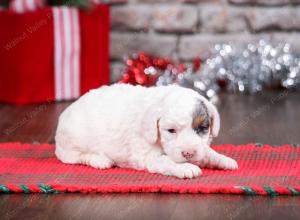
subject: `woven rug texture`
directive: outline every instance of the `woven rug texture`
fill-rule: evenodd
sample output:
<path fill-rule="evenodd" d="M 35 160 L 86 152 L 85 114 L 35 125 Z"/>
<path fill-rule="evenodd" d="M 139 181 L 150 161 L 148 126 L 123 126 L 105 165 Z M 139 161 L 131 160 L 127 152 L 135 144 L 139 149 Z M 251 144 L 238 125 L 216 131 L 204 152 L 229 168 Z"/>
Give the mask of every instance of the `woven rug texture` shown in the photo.
<path fill-rule="evenodd" d="M 0 193 L 30 193 L 91 192 L 107 193 L 112 192 L 116 193 L 123 192 L 155 192 L 178 193 L 222 193 L 239 194 L 262 195 L 300 195 L 300 147 L 288 145 L 274 147 L 267 145 L 256 144 L 238 145 L 225 145 L 213 146 L 214 149 L 221 153 L 236 159 L 240 169 L 233 171 L 203 169 L 203 175 L 193 179 L 182 179 L 130 169 L 118 168 L 114 168 L 102 170 L 82 165 L 72 165 L 64 164 L 54 157 L 54 145 L 41 144 L 0 143 Z"/>

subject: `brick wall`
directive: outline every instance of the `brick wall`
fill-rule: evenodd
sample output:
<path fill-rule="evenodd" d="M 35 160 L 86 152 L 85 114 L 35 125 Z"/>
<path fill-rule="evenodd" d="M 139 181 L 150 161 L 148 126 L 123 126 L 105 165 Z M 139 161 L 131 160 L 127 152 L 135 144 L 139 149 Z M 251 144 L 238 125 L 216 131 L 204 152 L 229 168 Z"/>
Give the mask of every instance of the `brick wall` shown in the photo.
<path fill-rule="evenodd" d="M 273 41 L 283 41 L 291 43 L 297 52 L 300 52 L 300 0 L 112 0 L 111 17 L 111 41 L 110 45 L 111 67 L 111 82 L 117 81 L 120 77 L 123 67 L 122 61 L 125 56 L 141 50 L 145 51 L 158 56 L 167 56 L 179 61 L 190 61 L 194 56 L 199 56 L 203 59 L 208 58 L 210 49 L 215 43 L 232 41 L 233 42 L 251 42 L 263 38 Z"/>

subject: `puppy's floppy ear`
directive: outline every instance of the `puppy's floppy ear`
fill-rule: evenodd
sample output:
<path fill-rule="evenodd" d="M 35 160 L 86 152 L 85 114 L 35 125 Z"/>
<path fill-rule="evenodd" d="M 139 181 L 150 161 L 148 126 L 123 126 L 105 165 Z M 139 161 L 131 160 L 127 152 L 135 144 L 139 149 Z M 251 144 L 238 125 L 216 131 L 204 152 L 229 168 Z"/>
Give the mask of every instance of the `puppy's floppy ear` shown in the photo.
<path fill-rule="evenodd" d="M 150 106 L 148 110 L 145 113 L 142 119 L 141 125 L 142 135 L 149 143 L 154 144 L 158 139 L 158 133 L 159 135 L 158 127 L 158 123 L 161 116 L 161 107 L 158 106 L 160 105 L 152 105 L 154 106 Z"/>
<path fill-rule="evenodd" d="M 218 136 L 218 135 L 220 128 L 220 117 L 218 112 L 215 106 L 210 102 L 204 98 L 200 99 L 204 102 L 207 107 L 209 116 L 210 117 L 211 125 L 211 136 L 214 137 Z"/>

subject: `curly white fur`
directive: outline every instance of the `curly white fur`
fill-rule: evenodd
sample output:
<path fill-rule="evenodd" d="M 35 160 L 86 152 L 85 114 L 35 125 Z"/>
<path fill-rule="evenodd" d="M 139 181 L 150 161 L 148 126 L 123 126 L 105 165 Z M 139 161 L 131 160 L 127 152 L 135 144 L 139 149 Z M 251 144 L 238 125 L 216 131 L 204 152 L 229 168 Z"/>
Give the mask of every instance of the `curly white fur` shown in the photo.
<path fill-rule="evenodd" d="M 237 163 L 232 159 L 218 153 L 209 147 L 211 138 L 218 135 L 220 124 L 219 114 L 212 104 L 193 90 L 180 87 L 175 85 L 149 88 L 119 84 L 105 86 L 91 91 L 69 106 L 60 116 L 56 136 L 56 156 L 64 163 L 89 165 L 96 168 L 105 169 L 113 166 L 126 167 L 174 176 L 181 178 L 192 178 L 202 174 L 199 166 L 214 167 L 225 169 L 237 169 Z M 195 112 L 198 105 L 203 105 L 202 115 L 207 110 L 210 123 L 209 131 L 197 134 L 191 125 L 195 116 Z"/>

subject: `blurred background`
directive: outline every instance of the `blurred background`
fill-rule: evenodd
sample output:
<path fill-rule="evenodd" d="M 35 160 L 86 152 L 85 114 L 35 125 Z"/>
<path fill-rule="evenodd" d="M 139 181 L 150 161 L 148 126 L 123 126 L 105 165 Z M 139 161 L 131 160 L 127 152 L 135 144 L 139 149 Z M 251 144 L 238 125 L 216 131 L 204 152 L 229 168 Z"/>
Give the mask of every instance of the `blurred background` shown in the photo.
<path fill-rule="evenodd" d="M 249 43 L 263 39 L 278 42 L 286 42 L 290 43 L 296 52 L 300 52 L 299 34 L 300 26 L 300 9 L 298 0 L 182 0 L 117 0 L 112 2 L 111 13 L 110 57 L 111 59 L 111 81 L 114 82 L 120 78 L 124 55 L 129 55 L 138 51 L 142 50 L 157 56 L 170 57 L 177 60 L 184 61 L 191 61 L 195 56 L 199 56 L 204 60 L 211 56 L 211 49 L 218 43 L 237 42 Z"/>
<path fill-rule="evenodd" d="M 105 84 L 119 82 L 143 85 L 147 86 L 177 84 L 194 89 L 210 99 L 216 97 L 219 90 L 225 88 L 230 91 L 253 94 L 262 91 L 266 88 L 297 88 L 300 82 L 300 44 L 298 38 L 300 34 L 300 1 L 296 0 L 139 0 L 65 0 L 61 1 L 51 0 L 1 0 L 0 27 L 4 33 L 0 39 L 0 61 L 2 74 L 0 80 L 0 100 L 22 104 L 51 100 L 71 100 L 93 88 Z M 36 84 L 22 82 L 22 88 L 18 87 L 24 76 L 36 78 Z M 32 87 L 40 91 L 48 90 L 43 97 L 33 98 L 28 96 L 35 96 Z M 79 91 L 62 91 L 67 94 L 58 94 L 60 89 L 74 87 Z M 20 98 L 20 89 L 24 90 L 28 99 Z M 12 93 L 11 98 L 3 97 L 3 93 Z M 38 88 L 42 86 L 54 88 Z M 72 77 L 76 79 L 73 84 Z M 37 73 L 43 71 L 43 75 Z"/>

